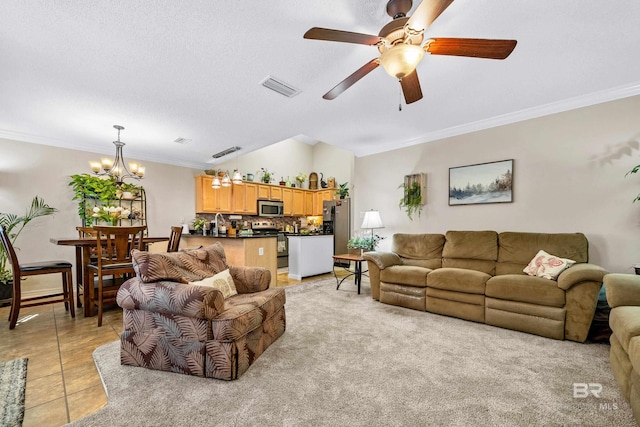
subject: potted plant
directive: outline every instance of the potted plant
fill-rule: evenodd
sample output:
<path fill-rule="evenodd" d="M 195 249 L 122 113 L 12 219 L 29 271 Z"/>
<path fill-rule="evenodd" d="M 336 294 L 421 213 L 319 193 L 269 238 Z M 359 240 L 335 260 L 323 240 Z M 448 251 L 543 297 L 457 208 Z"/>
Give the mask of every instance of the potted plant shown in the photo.
<path fill-rule="evenodd" d="M 193 229 L 195 230 L 195 234 L 203 234 L 203 231 L 207 220 L 202 218 L 195 218 L 193 222 Z"/>
<path fill-rule="evenodd" d="M 379 241 L 384 238 L 376 234 L 369 236 L 365 237 L 359 236 L 355 236 L 350 239 L 347 244 L 350 253 L 356 254 L 361 256 L 364 252 L 373 251 L 377 248 Z"/>
<path fill-rule="evenodd" d="M 119 190 L 121 193 L 120 197 L 123 199 L 131 200 L 138 196 L 139 195 L 141 191 L 141 187 L 134 184 L 128 183 L 124 183 L 120 186 Z"/>
<path fill-rule="evenodd" d="M 36 218 L 51 215 L 59 211 L 45 203 L 43 199 L 35 196 L 32 201 L 30 206 L 23 216 L 18 216 L 14 214 L 6 213 L 0 213 L 0 226 L 6 227 L 10 239 L 13 245 L 17 238 L 26 225 Z M 0 248 L 0 300 L 12 297 L 12 283 L 13 277 L 8 265 L 8 259 L 1 245 Z"/>
<path fill-rule="evenodd" d="M 301 172 L 299 172 L 297 176 L 295 178 L 298 183 L 298 187 L 301 188 L 302 188 L 302 184 L 306 181 L 307 177 L 307 175 Z"/>
<path fill-rule="evenodd" d="M 336 191 L 336 194 L 340 197 L 338 198 L 343 199 L 349 196 L 349 193 L 348 182 L 344 182 L 346 183 L 340 184 Z"/>
<path fill-rule="evenodd" d="M 415 181 L 410 184 L 404 183 L 397 187 L 403 189 L 403 196 L 400 200 L 399 205 L 400 209 L 404 208 L 410 220 L 413 220 L 413 215 L 418 214 L 418 218 L 421 214 L 421 212 L 423 205 L 422 200 L 421 187 L 419 182 Z"/>
<path fill-rule="evenodd" d="M 83 222 L 84 227 L 93 225 L 93 219 L 88 201 L 93 200 L 101 205 L 105 204 L 107 205 L 113 200 L 117 199 L 117 193 L 118 187 L 116 182 L 116 178 L 112 176 L 107 178 L 86 174 L 77 174 L 71 176 L 71 180 L 68 185 L 72 187 L 74 194 L 73 200 L 78 200 L 78 213 Z"/>
<path fill-rule="evenodd" d="M 262 168 L 255 173 L 260 173 L 262 174 L 260 179 L 263 183 L 267 183 L 268 184 L 271 182 L 272 178 L 272 173 L 267 170 L 269 169 L 263 168 Z"/>

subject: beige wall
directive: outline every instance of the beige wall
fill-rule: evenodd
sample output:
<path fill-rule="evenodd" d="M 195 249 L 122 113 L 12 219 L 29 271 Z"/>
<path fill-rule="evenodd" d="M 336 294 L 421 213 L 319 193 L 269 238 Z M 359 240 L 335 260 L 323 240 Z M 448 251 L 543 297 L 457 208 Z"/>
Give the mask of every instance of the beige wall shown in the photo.
<path fill-rule="evenodd" d="M 77 212 L 77 203 L 72 200 L 73 191 L 68 185 L 72 174 L 90 172 L 89 161 L 99 159 L 100 155 L 92 153 L 2 139 L 0 141 L 0 212 L 8 212 L 22 215 L 35 195 L 42 197 L 50 205 L 60 210 L 55 216 L 40 218 L 30 223 L 19 237 L 16 245 L 19 249 L 18 256 L 22 263 L 51 259 L 64 259 L 74 262 L 74 248 L 57 246 L 49 242 L 49 237 L 73 237 L 77 235 L 75 227 L 81 224 Z M 155 236 L 168 236 L 171 225 L 178 225 L 183 218 L 187 222 L 193 219 L 195 215 L 194 176 L 202 171 L 187 168 L 160 164 L 144 161 L 146 176 L 141 183 L 146 189 L 149 234 Z"/>
<path fill-rule="evenodd" d="M 443 233 L 449 229 L 548 232 L 584 232 L 590 240 L 590 260 L 614 272 L 632 273 L 631 265 L 640 262 L 640 202 L 634 204 L 630 202 L 640 191 L 640 176 L 625 177 L 625 173 L 640 162 L 640 96 L 616 101 L 397 150 L 355 159 L 356 179 L 354 229 L 358 228 L 363 210 L 379 209 L 386 227 L 378 232 L 388 237 L 397 232 L 426 232 Z M 514 158 L 514 203 L 448 207 L 448 169 L 452 167 L 494 161 Z M 405 174 L 427 172 L 427 202 L 420 217 L 412 222 L 397 206 L 403 191 L 397 188 Z M 390 238 L 381 243 L 381 249 L 390 249 Z"/>
<path fill-rule="evenodd" d="M 232 159 L 212 165 L 212 168 L 234 171 L 237 167 L 242 174 L 253 173 L 257 175 L 254 179 L 258 180 L 261 176 L 256 172 L 263 167 L 275 174 L 273 183 L 277 184 L 281 177 L 286 180 L 288 176 L 295 184 L 295 176 L 302 171 L 308 176 L 314 170 L 318 175 L 318 181 L 322 172 L 326 181 L 332 175 L 339 183 L 346 182 L 352 182 L 353 178 L 355 157 L 353 153 L 321 142 L 311 145 L 292 139 L 288 139 L 244 155 L 240 150 L 237 160 L 233 157 L 235 153 L 231 155 Z M 304 187 L 308 187 L 308 177 Z"/>

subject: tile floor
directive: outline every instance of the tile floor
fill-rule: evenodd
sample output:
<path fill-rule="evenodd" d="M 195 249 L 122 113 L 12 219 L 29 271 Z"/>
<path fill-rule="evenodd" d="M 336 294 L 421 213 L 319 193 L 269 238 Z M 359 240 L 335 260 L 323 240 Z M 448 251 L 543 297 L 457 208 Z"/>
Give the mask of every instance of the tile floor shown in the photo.
<path fill-rule="evenodd" d="M 19 322 L 14 330 L 8 330 L 9 307 L 0 308 L 0 362 L 23 357 L 29 358 L 27 376 L 24 427 L 36 426 L 41 427 L 60 426 L 83 417 L 96 411 L 108 403 L 106 395 L 92 357 L 93 351 L 99 346 L 117 340 L 122 329 L 122 311 L 118 309 L 108 310 L 104 312 L 103 327 L 98 327 L 96 317 L 84 318 L 81 311 L 72 319 L 62 303 L 22 309 Z M 277 286 L 286 286 L 301 283 L 287 277 L 286 270 L 281 270 L 278 275 Z M 303 279 L 304 282 L 332 275 L 332 274 Z"/>

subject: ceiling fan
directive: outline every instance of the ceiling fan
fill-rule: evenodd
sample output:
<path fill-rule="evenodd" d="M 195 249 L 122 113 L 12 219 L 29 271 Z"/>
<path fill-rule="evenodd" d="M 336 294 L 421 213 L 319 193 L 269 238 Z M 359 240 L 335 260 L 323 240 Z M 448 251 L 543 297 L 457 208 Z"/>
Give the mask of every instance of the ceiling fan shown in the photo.
<path fill-rule="evenodd" d="M 394 19 L 382 28 L 377 36 L 373 35 L 316 27 L 311 28 L 304 34 L 304 38 L 311 39 L 342 42 L 377 46 L 381 57 L 373 59 L 342 81 L 322 97 L 331 101 L 380 65 L 393 77 L 399 79 L 407 105 L 417 101 L 423 97 L 416 69 L 425 52 L 435 55 L 445 55 L 497 59 L 506 59 L 516 46 L 517 40 L 474 39 L 470 38 L 429 38 L 422 47 L 425 30 L 454 0 L 424 0 L 410 17 L 406 16 L 412 6 L 412 0 L 389 0 L 385 12 Z"/>

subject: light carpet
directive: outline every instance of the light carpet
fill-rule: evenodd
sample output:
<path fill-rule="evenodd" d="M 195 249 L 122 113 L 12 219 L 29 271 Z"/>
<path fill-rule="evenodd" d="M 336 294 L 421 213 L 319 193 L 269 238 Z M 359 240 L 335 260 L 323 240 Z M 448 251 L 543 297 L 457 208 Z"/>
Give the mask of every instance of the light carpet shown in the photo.
<path fill-rule="evenodd" d="M 1 363 L 0 364 L 0 426 L 6 427 L 21 426 L 24 417 L 25 403 L 25 393 L 28 358 L 23 358 Z"/>
<path fill-rule="evenodd" d="M 239 380 L 229 382 L 119 365 L 119 341 L 97 348 L 94 357 L 108 394 L 108 405 L 96 413 L 72 424 L 76 426 L 133 425 L 173 426 L 411 426 L 430 425 L 537 426 L 550 425 L 635 426 L 630 408 L 618 390 L 608 362 L 609 346 L 604 344 L 582 344 L 545 338 L 448 317 L 379 303 L 371 299 L 369 284 L 363 284 L 362 294 L 358 295 L 353 284 L 345 281 L 337 291 L 333 278 L 287 288 L 287 329 L 283 336 L 270 346 Z M 600 397 L 574 398 L 574 383 L 596 383 L 602 385 Z"/>

